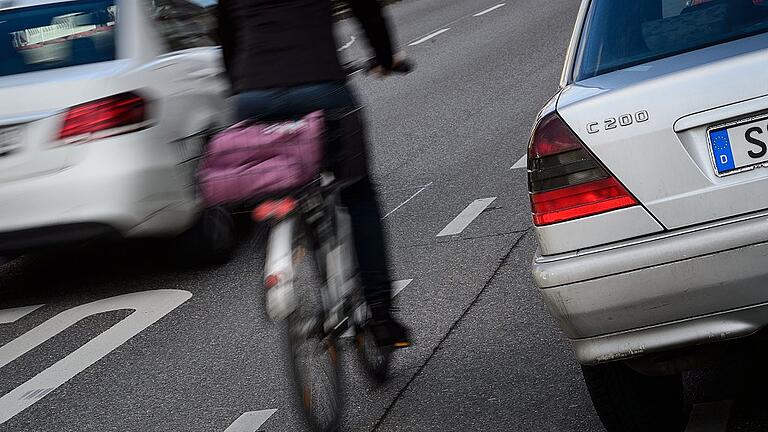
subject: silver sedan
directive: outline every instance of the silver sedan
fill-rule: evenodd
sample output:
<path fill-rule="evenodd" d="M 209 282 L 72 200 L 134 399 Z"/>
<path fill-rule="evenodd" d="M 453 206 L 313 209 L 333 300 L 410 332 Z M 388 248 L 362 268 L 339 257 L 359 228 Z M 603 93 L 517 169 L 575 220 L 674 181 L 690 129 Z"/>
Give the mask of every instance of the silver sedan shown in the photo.
<path fill-rule="evenodd" d="M 633 2 L 618 0 L 583 0 L 558 93 L 540 113 L 530 141 L 528 158 L 529 186 L 533 217 L 540 247 L 533 264 L 534 277 L 547 306 L 573 344 L 596 408 L 608 431 L 681 430 L 684 417 L 681 371 L 703 364 L 736 339 L 756 334 L 768 325 L 768 41 L 768 4 L 760 0 L 648 0 Z"/>

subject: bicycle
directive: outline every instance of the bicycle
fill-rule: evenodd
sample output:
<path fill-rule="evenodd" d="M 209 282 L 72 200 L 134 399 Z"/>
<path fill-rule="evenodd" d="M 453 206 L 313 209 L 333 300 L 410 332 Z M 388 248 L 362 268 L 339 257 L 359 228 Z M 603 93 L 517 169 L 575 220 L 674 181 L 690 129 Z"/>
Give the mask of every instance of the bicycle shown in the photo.
<path fill-rule="evenodd" d="M 287 323 L 289 359 L 296 389 L 308 424 L 313 430 L 323 432 L 337 430 L 341 413 L 341 383 L 338 348 L 340 338 L 347 333 L 353 337 L 363 367 L 374 380 L 380 383 L 385 381 L 393 347 L 378 346 L 368 325 L 369 311 L 356 276 L 355 256 L 349 217 L 341 206 L 340 191 L 345 182 L 354 183 L 366 174 L 364 155 L 360 160 L 363 134 L 359 107 L 345 112 L 331 111 L 309 113 L 299 119 L 255 119 L 242 121 L 215 134 L 209 143 L 198 170 L 198 184 L 206 206 L 226 205 L 249 208 L 255 221 L 269 224 L 264 274 L 265 306 L 270 319 Z M 349 63 L 345 68 L 348 76 L 372 66 L 371 61 Z M 407 73 L 413 68 L 410 63 L 400 62 L 392 72 Z M 337 172 L 341 178 L 335 179 L 332 172 Z"/>
<path fill-rule="evenodd" d="M 386 378 L 393 348 L 377 346 L 366 324 L 368 311 L 355 274 L 354 253 L 348 216 L 340 205 L 339 192 L 344 185 L 326 171 L 319 178 L 289 196 L 262 202 L 253 210 L 254 220 L 271 224 L 268 236 L 264 281 L 267 312 L 273 320 L 286 322 L 290 365 L 297 391 L 307 422 L 314 431 L 333 431 L 338 427 L 341 411 L 341 378 L 339 360 L 339 342 L 344 334 L 352 337 L 363 367 L 375 382 L 382 383 Z M 346 116 L 357 116 L 357 110 L 333 120 L 343 121 Z"/>

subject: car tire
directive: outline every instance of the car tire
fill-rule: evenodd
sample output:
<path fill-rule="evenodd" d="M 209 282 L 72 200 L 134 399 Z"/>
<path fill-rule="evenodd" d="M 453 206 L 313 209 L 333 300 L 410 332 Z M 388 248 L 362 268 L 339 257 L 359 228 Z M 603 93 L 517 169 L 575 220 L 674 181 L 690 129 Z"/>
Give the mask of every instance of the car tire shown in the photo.
<path fill-rule="evenodd" d="M 650 376 L 639 373 L 622 362 L 616 362 L 593 366 L 582 366 L 582 372 L 594 406 L 607 432 L 683 432 L 685 419 L 682 377 L 680 373 L 664 376 Z"/>
<path fill-rule="evenodd" d="M 178 252 L 177 257 L 181 258 L 183 265 L 200 266 L 212 266 L 224 264 L 229 260 L 237 244 L 236 227 L 231 213 L 222 207 L 214 207 L 203 211 L 193 226 L 177 238 L 176 245 Z"/>

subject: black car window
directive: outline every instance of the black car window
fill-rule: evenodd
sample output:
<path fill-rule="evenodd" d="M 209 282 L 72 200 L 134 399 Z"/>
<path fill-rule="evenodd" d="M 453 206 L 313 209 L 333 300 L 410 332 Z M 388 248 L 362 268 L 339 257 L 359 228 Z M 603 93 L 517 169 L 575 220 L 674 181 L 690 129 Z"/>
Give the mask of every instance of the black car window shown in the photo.
<path fill-rule="evenodd" d="M 593 0 L 588 13 L 581 40 L 574 70 L 574 79 L 578 81 L 608 72 L 768 31 L 768 0 L 646 0 L 638 1 L 616 0 Z"/>
<path fill-rule="evenodd" d="M 4 76 L 114 60 L 116 56 L 115 39 L 117 12 L 114 0 L 82 0 L 11 9 L 0 12 L 0 76 Z"/>

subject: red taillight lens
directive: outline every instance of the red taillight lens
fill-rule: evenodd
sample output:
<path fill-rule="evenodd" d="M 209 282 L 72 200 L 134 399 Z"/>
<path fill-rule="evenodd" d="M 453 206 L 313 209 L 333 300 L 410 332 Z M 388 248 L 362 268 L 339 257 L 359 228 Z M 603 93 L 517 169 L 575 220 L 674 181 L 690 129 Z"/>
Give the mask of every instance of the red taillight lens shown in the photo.
<path fill-rule="evenodd" d="M 557 114 L 551 114 L 541 119 L 534 132 L 529 150 L 529 160 L 534 160 L 574 150 L 578 150 L 583 148 L 581 141 L 577 138 L 567 125 L 563 122 Z"/>
<path fill-rule="evenodd" d="M 539 226 L 562 222 L 631 206 L 638 204 L 635 198 L 623 187 L 619 181 L 607 172 L 586 149 L 581 141 L 555 112 L 544 117 L 537 125 L 529 146 L 529 187 L 534 223 Z"/>
<path fill-rule="evenodd" d="M 115 135 L 136 129 L 130 127 L 144 124 L 147 120 L 146 103 L 143 98 L 133 93 L 124 93 L 73 107 L 68 110 L 62 129 L 59 134 L 59 139 L 67 139 L 115 129 Z M 119 129 L 128 127 L 128 130 L 123 131 Z"/>

